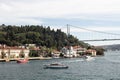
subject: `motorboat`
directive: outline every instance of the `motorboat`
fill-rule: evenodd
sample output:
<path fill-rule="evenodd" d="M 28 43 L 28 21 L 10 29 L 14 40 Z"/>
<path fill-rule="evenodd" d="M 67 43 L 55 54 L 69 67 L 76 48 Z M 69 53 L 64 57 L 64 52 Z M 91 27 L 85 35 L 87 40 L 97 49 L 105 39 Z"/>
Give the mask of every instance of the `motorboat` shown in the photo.
<path fill-rule="evenodd" d="M 62 64 L 56 63 L 51 63 L 53 64 L 44 65 L 44 68 L 47 69 L 67 69 L 69 67 Z"/>
<path fill-rule="evenodd" d="M 28 61 L 28 59 L 17 59 L 17 61 L 16 59 L 17 63 L 27 63 Z"/>

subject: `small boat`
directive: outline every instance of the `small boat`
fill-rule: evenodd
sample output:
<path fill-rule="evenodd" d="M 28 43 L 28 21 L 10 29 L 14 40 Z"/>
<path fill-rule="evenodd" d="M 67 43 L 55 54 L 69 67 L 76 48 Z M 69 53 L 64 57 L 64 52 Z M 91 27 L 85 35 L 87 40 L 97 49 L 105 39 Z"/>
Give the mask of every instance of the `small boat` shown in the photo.
<path fill-rule="evenodd" d="M 28 61 L 28 59 L 18 59 L 17 61 L 16 59 L 17 63 L 27 63 Z"/>
<path fill-rule="evenodd" d="M 69 67 L 62 64 L 54 63 L 51 64 L 47 65 L 46 64 L 44 68 L 47 69 L 67 69 Z"/>

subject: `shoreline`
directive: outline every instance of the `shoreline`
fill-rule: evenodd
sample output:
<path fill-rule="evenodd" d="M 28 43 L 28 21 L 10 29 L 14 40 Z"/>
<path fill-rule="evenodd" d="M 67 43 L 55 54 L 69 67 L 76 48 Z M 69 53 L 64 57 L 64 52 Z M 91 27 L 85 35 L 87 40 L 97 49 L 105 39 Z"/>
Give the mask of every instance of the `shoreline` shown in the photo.
<path fill-rule="evenodd" d="M 30 57 L 26 59 L 30 60 L 48 60 L 53 58 L 50 57 Z M 25 59 L 23 58 L 13 58 L 9 59 L 0 59 L 0 62 L 5 62 L 16 61 L 18 59 Z"/>
<path fill-rule="evenodd" d="M 49 57 L 29 57 L 26 59 L 31 60 L 48 60 L 53 59 L 55 58 Z M 8 59 L 7 58 L 3 59 L 0 59 L 0 62 L 6 62 L 15 61 L 19 59 L 25 59 L 23 58 L 12 58 Z M 101 57 L 105 55 L 98 55 L 96 56 L 91 56 L 94 57 Z M 74 58 L 83 58 L 81 57 L 71 57 Z M 69 56 L 68 58 L 70 58 Z"/>

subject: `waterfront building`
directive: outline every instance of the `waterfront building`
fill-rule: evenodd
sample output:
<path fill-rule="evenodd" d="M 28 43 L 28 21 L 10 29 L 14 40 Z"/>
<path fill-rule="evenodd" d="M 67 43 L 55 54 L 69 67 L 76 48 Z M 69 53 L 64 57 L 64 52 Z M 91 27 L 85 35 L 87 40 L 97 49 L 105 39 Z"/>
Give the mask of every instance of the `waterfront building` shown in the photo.
<path fill-rule="evenodd" d="M 56 50 L 55 49 L 52 53 L 52 55 L 54 58 L 58 58 L 60 56 L 60 52 Z"/>
<path fill-rule="evenodd" d="M 96 50 L 91 49 L 87 49 L 89 50 L 86 50 L 86 53 L 92 56 L 96 56 L 96 52 L 97 54 Z"/>
<path fill-rule="evenodd" d="M 65 56 L 63 57 L 77 57 L 77 53 L 73 48 L 72 46 L 68 47 L 64 47 L 61 49 L 61 53 Z"/>
<path fill-rule="evenodd" d="M 64 47 L 61 49 L 61 53 L 65 56 L 63 57 L 78 57 L 83 55 L 87 55 L 96 56 L 96 50 L 90 49 L 87 50 L 86 48 L 83 48 L 79 46 L 72 46 L 74 47 L 71 46 L 69 47 Z"/>
<path fill-rule="evenodd" d="M 29 57 L 29 54 L 30 50 L 28 49 L 16 47 L 12 47 L 4 46 L 0 46 L 0 58 L 9 58 L 7 57 L 12 58 L 25 57 L 25 58 Z"/>

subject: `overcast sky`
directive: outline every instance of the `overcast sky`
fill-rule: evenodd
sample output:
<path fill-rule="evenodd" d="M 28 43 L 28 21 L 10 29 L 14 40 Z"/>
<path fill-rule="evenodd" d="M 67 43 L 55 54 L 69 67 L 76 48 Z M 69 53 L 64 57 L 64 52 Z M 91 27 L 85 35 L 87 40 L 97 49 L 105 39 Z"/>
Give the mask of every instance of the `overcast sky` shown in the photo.
<path fill-rule="evenodd" d="M 69 24 L 85 28 L 95 30 L 108 32 L 119 33 L 120 31 L 120 0 L 0 0 L 0 24 L 13 25 L 41 25 L 50 26 L 54 28 L 62 28 L 60 29 L 66 32 L 66 24 Z M 85 31 L 78 29 L 72 28 L 71 31 L 71 33 L 80 39 L 80 35 L 78 33 L 82 32 L 86 32 Z M 113 42 L 116 43 L 118 42 Z M 100 37 L 99 35 L 98 37 Z M 106 43 L 105 41 L 104 43 Z M 97 39 L 97 36 L 96 37 Z"/>

